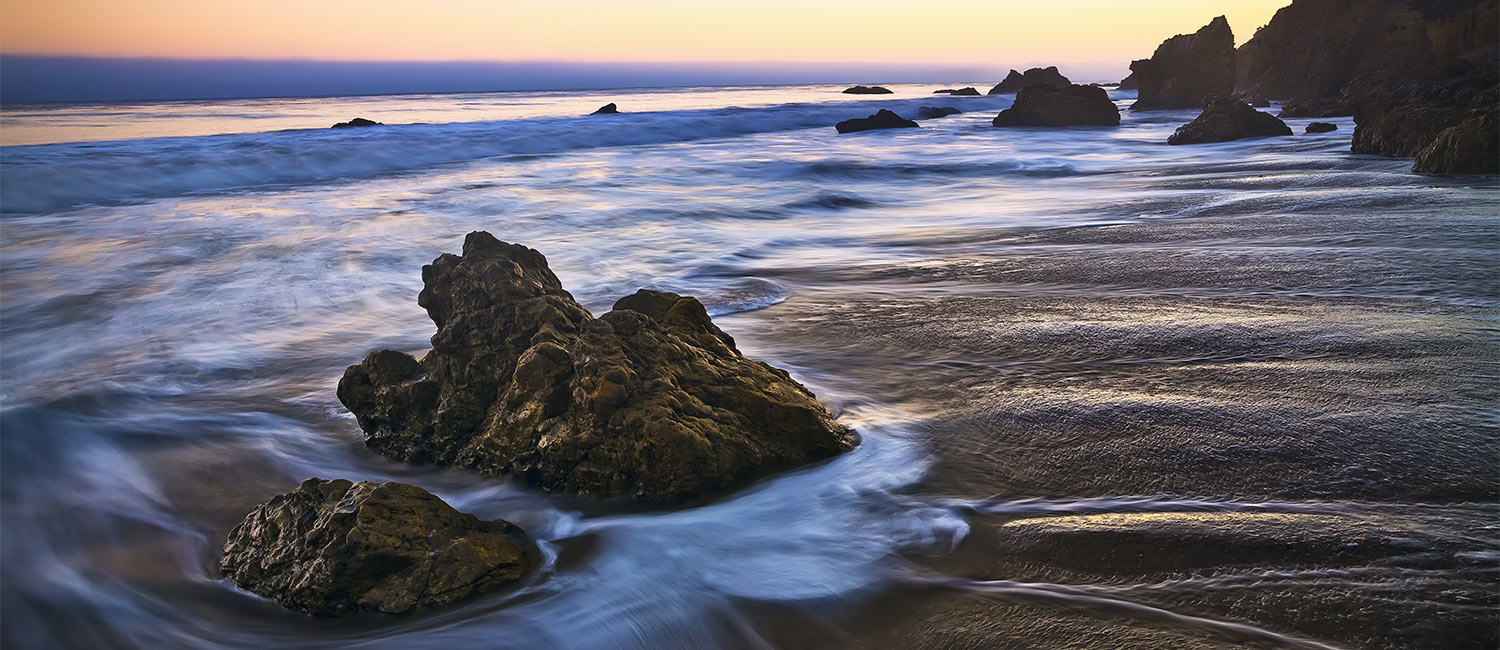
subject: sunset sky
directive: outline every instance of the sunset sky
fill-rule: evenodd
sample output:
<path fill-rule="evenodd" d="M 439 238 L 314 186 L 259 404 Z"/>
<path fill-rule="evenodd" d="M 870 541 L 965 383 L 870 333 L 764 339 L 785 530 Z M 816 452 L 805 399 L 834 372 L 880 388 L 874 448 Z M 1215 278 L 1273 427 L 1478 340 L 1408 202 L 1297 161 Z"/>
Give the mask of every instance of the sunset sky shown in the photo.
<path fill-rule="evenodd" d="M 479 61 L 678 62 L 763 61 L 974 63 L 1020 65 L 1030 62 L 1123 62 L 1146 56 L 1166 36 L 1195 30 L 1216 15 L 1226 14 L 1240 43 L 1290 0 L 1027 0 L 942 0 L 935 2 L 860 0 L 757 0 L 751 3 L 704 0 L 561 0 L 553 2 L 478 0 L 262 0 L 258 2 L 207 0 L 0 0 L 0 53 L 123 57 L 302 59 L 338 61 Z"/>

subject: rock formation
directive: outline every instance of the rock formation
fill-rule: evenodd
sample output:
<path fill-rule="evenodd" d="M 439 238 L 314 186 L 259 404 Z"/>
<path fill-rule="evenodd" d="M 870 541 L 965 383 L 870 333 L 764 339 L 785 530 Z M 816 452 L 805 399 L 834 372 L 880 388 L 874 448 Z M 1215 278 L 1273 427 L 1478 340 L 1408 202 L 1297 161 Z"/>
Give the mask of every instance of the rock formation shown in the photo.
<path fill-rule="evenodd" d="M 918 119 L 934 119 L 962 113 L 960 110 L 952 107 L 943 107 L 923 106 L 918 109 L 917 116 Z"/>
<path fill-rule="evenodd" d="M 898 128 L 914 128 L 919 126 L 916 122 L 907 119 L 887 109 L 881 109 L 877 113 L 864 118 L 856 118 L 836 123 L 836 130 L 840 133 L 849 133 L 868 130 Z"/>
<path fill-rule="evenodd" d="M 1203 111 L 1193 122 L 1178 128 L 1168 140 L 1168 144 L 1175 145 L 1220 142 L 1249 138 L 1285 135 L 1292 135 L 1291 129 L 1279 119 L 1224 95 L 1213 95 L 1205 103 Z"/>
<path fill-rule="evenodd" d="M 1030 68 L 1024 74 L 1011 69 L 1005 79 L 986 93 L 990 95 L 1009 93 L 1015 93 L 1026 87 L 1039 84 L 1060 87 L 1072 85 L 1070 80 L 1063 76 L 1055 66 L 1050 66 L 1046 68 Z"/>
<path fill-rule="evenodd" d="M 342 122 L 336 123 L 329 128 L 335 129 L 384 125 L 381 123 L 363 118 L 357 117 L 346 122 Z"/>
<path fill-rule="evenodd" d="M 964 87 L 948 93 L 954 96 L 980 96 L 980 92 L 974 87 Z"/>
<path fill-rule="evenodd" d="M 1491 174 L 1500 173 L 1500 115 L 1495 111 L 1475 113 L 1460 123 L 1445 129 L 1419 153 L 1411 171 L 1419 173 L 1450 174 L 1455 173 L 1480 173 Z"/>
<path fill-rule="evenodd" d="M 1138 88 L 1138 101 L 1130 108 L 1139 110 L 1196 108 L 1202 106 L 1209 95 L 1229 95 L 1234 91 L 1235 68 L 1234 38 L 1225 17 L 1219 15 L 1193 35 L 1178 35 L 1164 41 L 1155 51 L 1150 59 L 1136 60 L 1129 66 Z"/>
<path fill-rule="evenodd" d="M 1138 84 L 1134 72 L 1129 74 L 1117 84 L 1117 90 L 1138 90 Z"/>
<path fill-rule="evenodd" d="M 733 487 L 768 474 L 834 456 L 857 445 L 858 435 L 835 421 L 811 394 L 785 372 L 741 355 L 730 336 L 712 324 L 702 304 L 690 297 L 645 290 L 619 300 L 611 311 L 595 319 L 568 294 L 537 251 L 474 231 L 465 239 L 462 256 L 444 254 L 422 269 L 424 287 L 418 300 L 438 327 L 429 353 L 420 361 L 399 351 L 376 351 L 346 371 L 338 386 L 338 399 L 355 414 L 372 450 L 400 460 L 471 468 L 493 476 L 511 475 L 547 490 L 602 497 L 625 495 L 656 501 L 676 501 Z"/>
<path fill-rule="evenodd" d="M 1434 173 L 1481 173 L 1494 167 L 1493 161 L 1485 163 L 1485 152 L 1492 150 L 1494 143 L 1478 139 L 1467 140 L 1460 134 L 1479 135 L 1483 133 L 1486 119 L 1475 120 L 1468 128 L 1458 128 L 1434 148 L 1440 135 L 1477 117 L 1500 115 L 1500 89 L 1491 78 L 1475 76 L 1443 81 L 1417 81 L 1395 73 L 1369 73 L 1349 83 L 1342 97 L 1352 106 L 1356 123 L 1351 146 L 1353 152 L 1398 157 L 1417 157 L 1432 149 L 1413 170 Z"/>
<path fill-rule="evenodd" d="M 1048 85 L 1033 85 L 1019 91 L 1012 107 L 1001 112 L 993 121 L 995 127 L 1026 126 L 1064 126 L 1087 125 L 1114 126 L 1120 124 L 1120 113 L 1103 88 L 1093 86 L 1075 85 L 1059 88 Z"/>
<path fill-rule="evenodd" d="M 867 86 L 857 85 L 841 91 L 845 94 L 893 94 L 893 91 L 881 86 Z"/>
<path fill-rule="evenodd" d="M 619 112 L 615 103 L 609 103 L 602 106 L 591 114 L 593 115 L 614 114 L 618 114 Z"/>
<path fill-rule="evenodd" d="M 408 484 L 313 480 L 305 480 L 298 488 L 258 506 L 229 534 L 220 566 L 225 576 L 244 589 L 312 615 L 338 615 L 362 611 L 396 614 L 458 602 L 508 585 L 520 579 L 534 562 L 530 544 L 520 529 L 504 521 L 483 521 L 472 515 L 460 513 L 429 492 Z"/>
<path fill-rule="evenodd" d="M 1325 122 L 1311 122 L 1305 126 L 1305 133 L 1323 133 L 1335 131 L 1338 127 L 1334 124 Z"/>

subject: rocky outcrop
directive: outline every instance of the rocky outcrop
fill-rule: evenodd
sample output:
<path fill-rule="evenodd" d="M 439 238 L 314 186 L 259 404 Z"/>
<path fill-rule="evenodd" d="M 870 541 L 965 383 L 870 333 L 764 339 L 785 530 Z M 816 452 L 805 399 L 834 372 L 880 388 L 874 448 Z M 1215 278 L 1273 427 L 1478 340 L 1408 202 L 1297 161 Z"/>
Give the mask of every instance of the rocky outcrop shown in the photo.
<path fill-rule="evenodd" d="M 1117 86 L 1117 90 L 1138 90 L 1138 84 L 1134 72 L 1132 72 L 1119 82 Z"/>
<path fill-rule="evenodd" d="M 1414 80 L 1395 73 L 1370 73 L 1350 82 L 1343 96 L 1352 107 L 1356 125 L 1352 138 L 1351 150 L 1355 153 L 1373 154 L 1396 157 L 1415 157 L 1428 148 L 1445 130 L 1459 125 L 1475 115 L 1500 111 L 1500 89 L 1488 79 L 1472 77 L 1458 80 L 1440 81 Z"/>
<path fill-rule="evenodd" d="M 591 114 L 596 115 L 619 114 L 619 111 L 615 103 L 609 103 L 602 106 Z"/>
<path fill-rule="evenodd" d="M 712 324 L 702 304 L 690 297 L 644 290 L 615 302 L 613 310 L 595 319 L 566 292 L 539 252 L 474 231 L 465 239 L 462 255 L 443 254 L 422 269 L 424 287 L 417 300 L 437 326 L 430 351 L 421 361 L 398 351 L 376 351 L 346 371 L 338 386 L 338 399 L 355 414 L 372 450 L 403 461 L 465 467 L 493 476 L 510 475 L 547 490 L 601 497 L 627 495 L 654 501 L 677 501 L 730 488 L 762 476 L 837 455 L 857 445 L 857 434 L 836 422 L 810 392 L 781 370 L 743 357 L 730 336 Z"/>
<path fill-rule="evenodd" d="M 1500 3 L 1495 0 L 1296 0 L 1282 9 L 1236 52 L 1236 89 L 1277 99 L 1325 100 L 1337 98 L 1348 83 L 1364 73 L 1383 72 L 1423 81 L 1462 74 L 1465 55 L 1500 41 Z M 1300 112 L 1287 112 L 1287 116 L 1318 116 Z"/>
<path fill-rule="evenodd" d="M 992 120 L 995 127 L 1030 126 L 1083 126 L 1088 125 L 1111 126 L 1120 124 L 1120 113 L 1104 89 L 1096 86 L 1075 85 L 1059 88 L 1047 85 L 1035 85 L 1020 90 L 1012 107 L 1001 112 Z"/>
<path fill-rule="evenodd" d="M 303 613 L 324 616 L 366 611 L 399 614 L 458 602 L 504 587 L 522 578 L 534 562 L 530 543 L 518 527 L 503 521 L 483 521 L 472 515 L 460 513 L 429 492 L 408 484 L 313 479 L 257 507 L 230 532 L 220 565 L 223 574 L 240 587 Z"/>
<path fill-rule="evenodd" d="M 1229 95 L 1234 91 L 1235 55 L 1233 35 L 1225 17 L 1219 16 L 1192 35 L 1178 35 L 1166 40 L 1156 49 L 1151 58 L 1132 62 L 1130 68 L 1138 88 L 1138 101 L 1132 106 L 1132 110 L 1200 108 L 1209 95 Z"/>
<path fill-rule="evenodd" d="M 842 94 L 893 94 L 893 91 L 881 86 L 867 86 L 858 85 L 842 90 Z"/>
<path fill-rule="evenodd" d="M 1335 131 L 1338 127 L 1334 124 L 1325 122 L 1311 122 L 1305 126 L 1305 133 L 1323 133 Z"/>
<path fill-rule="evenodd" d="M 1046 68 L 1032 68 L 1023 73 L 1011 69 L 1005 79 L 988 91 L 989 95 L 1019 92 L 1023 88 L 1035 85 L 1046 85 L 1058 87 L 1064 87 L 1072 85 L 1071 81 L 1061 74 L 1056 66 L 1050 66 Z"/>
<path fill-rule="evenodd" d="M 962 113 L 960 110 L 952 107 L 943 107 L 923 106 L 918 109 L 917 116 L 918 119 L 934 119 Z"/>
<path fill-rule="evenodd" d="M 337 129 L 357 127 L 365 127 L 383 125 L 382 123 L 363 118 L 357 117 L 346 122 L 336 123 L 329 128 Z"/>
<path fill-rule="evenodd" d="M 1270 106 L 1270 100 L 1262 95 L 1257 95 L 1246 92 L 1238 92 L 1233 95 L 1234 99 L 1246 103 L 1255 108 L 1265 108 Z"/>
<path fill-rule="evenodd" d="M 864 118 L 856 118 L 836 123 L 836 129 L 840 134 L 871 130 L 897 128 L 914 128 L 920 126 L 915 122 L 886 109 L 881 109 L 877 113 Z"/>
<path fill-rule="evenodd" d="M 1171 145 L 1210 143 L 1250 138 L 1286 135 L 1292 135 L 1291 129 L 1279 119 L 1226 96 L 1216 95 L 1210 97 L 1205 103 L 1203 111 L 1194 121 L 1177 129 L 1167 142 Z"/>
<path fill-rule="evenodd" d="M 1445 129 L 1417 155 L 1412 171 L 1419 173 L 1447 174 L 1462 173 L 1500 173 L 1500 116 L 1494 111 L 1476 113 L 1458 124 Z"/>

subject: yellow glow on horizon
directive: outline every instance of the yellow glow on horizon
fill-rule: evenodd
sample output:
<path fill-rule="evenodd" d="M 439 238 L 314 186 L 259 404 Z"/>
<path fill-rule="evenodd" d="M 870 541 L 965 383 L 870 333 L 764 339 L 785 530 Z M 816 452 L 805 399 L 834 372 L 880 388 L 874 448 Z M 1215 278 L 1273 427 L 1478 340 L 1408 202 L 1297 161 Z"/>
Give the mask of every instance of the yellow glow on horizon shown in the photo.
<path fill-rule="evenodd" d="M 1052 0 L 1048 1 L 942 0 L 929 4 L 864 0 L 761 0 L 746 4 L 701 0 L 565 0 L 550 3 L 479 0 L 264 0 L 254 3 L 213 0 L 0 0 L 0 50 L 6 53 L 132 57 L 419 61 L 472 60 L 476 61 L 775 62 L 954 63 L 1014 66 L 1038 62 L 1121 62 L 1148 56 L 1165 37 L 1194 31 L 1215 16 L 1225 14 L 1240 44 L 1291 0 L 1135 0 Z"/>

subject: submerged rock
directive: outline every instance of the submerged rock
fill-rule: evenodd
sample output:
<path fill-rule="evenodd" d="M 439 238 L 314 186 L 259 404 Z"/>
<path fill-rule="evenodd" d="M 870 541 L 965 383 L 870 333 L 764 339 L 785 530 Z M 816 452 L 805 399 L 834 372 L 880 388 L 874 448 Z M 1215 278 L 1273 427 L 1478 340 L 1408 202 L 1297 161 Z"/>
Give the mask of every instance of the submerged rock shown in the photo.
<path fill-rule="evenodd" d="M 1229 95 L 1233 92 L 1235 79 L 1233 34 L 1224 16 L 1219 16 L 1192 35 L 1178 35 L 1166 40 L 1156 49 L 1151 58 L 1131 62 L 1130 69 L 1138 87 L 1138 100 L 1131 108 L 1137 110 L 1195 108 L 1203 105 L 1209 95 Z"/>
<path fill-rule="evenodd" d="M 1179 128 L 1168 139 L 1168 144 L 1175 145 L 1220 142 L 1242 139 L 1283 135 L 1292 135 L 1291 129 L 1279 119 L 1226 96 L 1216 95 L 1209 98 L 1205 103 L 1203 111 L 1194 121 Z"/>
<path fill-rule="evenodd" d="M 1305 133 L 1323 133 L 1335 131 L 1338 127 L 1334 124 L 1325 122 L 1310 122 L 1305 128 Z"/>
<path fill-rule="evenodd" d="M 1500 115 L 1495 111 L 1476 113 L 1462 122 L 1444 130 L 1417 155 L 1412 171 L 1419 173 L 1447 174 L 1458 173 L 1500 173 Z"/>
<path fill-rule="evenodd" d="M 1104 89 L 1096 86 L 1073 85 L 1060 88 L 1047 85 L 1035 85 L 1020 90 L 1012 107 L 1001 112 L 993 121 L 995 127 L 1024 126 L 1064 126 L 1087 125 L 1111 126 L 1120 124 L 1120 113 Z"/>
<path fill-rule="evenodd" d="M 338 615 L 364 611 L 398 614 L 458 602 L 508 585 L 520 579 L 533 564 L 529 543 L 521 529 L 505 521 L 483 521 L 472 515 L 460 513 L 429 492 L 409 484 L 314 480 L 306 480 L 296 489 L 261 504 L 230 532 L 220 565 L 223 574 L 239 586 L 290 608 L 314 615 Z"/>
<path fill-rule="evenodd" d="M 842 91 L 843 94 L 893 94 L 893 91 L 881 86 L 868 86 L 856 85 Z"/>
<path fill-rule="evenodd" d="M 609 103 L 602 106 L 591 114 L 593 115 L 610 114 L 618 114 L 619 111 L 615 103 Z"/>
<path fill-rule="evenodd" d="M 690 297 L 645 290 L 619 300 L 611 311 L 595 319 L 566 292 L 539 252 L 474 231 L 465 239 L 462 256 L 443 254 L 422 270 L 424 286 L 418 300 L 438 327 L 430 352 L 420 361 L 399 351 L 376 351 L 346 371 L 337 388 L 339 400 L 355 414 L 372 450 L 401 460 L 472 468 L 493 476 L 512 475 L 547 490 L 594 496 L 632 495 L 655 501 L 674 501 L 729 488 L 771 473 L 834 456 L 857 445 L 858 435 L 836 422 L 812 394 L 782 370 L 743 357 L 731 337 L 713 324 L 701 303 Z"/>
<path fill-rule="evenodd" d="M 1066 87 L 1072 85 L 1071 81 L 1061 74 L 1056 66 L 1050 66 L 1046 68 L 1032 68 L 1022 73 L 1012 69 L 1008 73 L 1007 77 L 986 93 L 990 95 L 1019 92 L 1023 88 L 1035 85 L 1045 85 L 1059 87 Z"/>
<path fill-rule="evenodd" d="M 848 133 L 869 130 L 897 128 L 914 128 L 920 126 L 915 122 L 886 109 L 881 109 L 877 113 L 864 118 L 858 118 L 842 121 L 836 124 L 836 130 L 840 133 Z"/>
<path fill-rule="evenodd" d="M 918 109 L 917 116 L 918 119 L 934 119 L 962 113 L 960 110 L 952 107 L 943 107 L 923 106 Z"/>
<path fill-rule="evenodd" d="M 382 123 L 363 118 L 357 117 L 346 122 L 336 123 L 329 128 L 339 129 L 341 128 L 364 127 L 382 125 Z"/>

